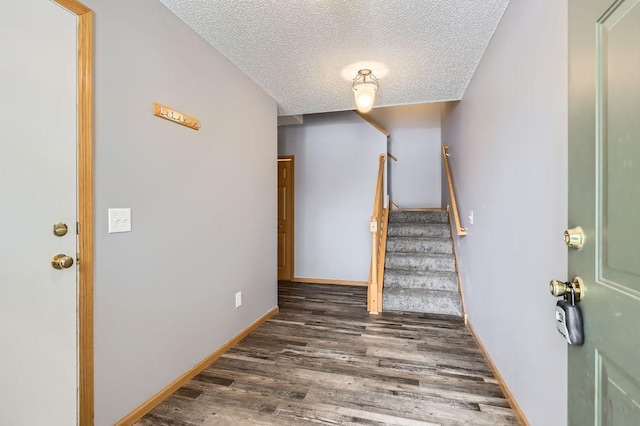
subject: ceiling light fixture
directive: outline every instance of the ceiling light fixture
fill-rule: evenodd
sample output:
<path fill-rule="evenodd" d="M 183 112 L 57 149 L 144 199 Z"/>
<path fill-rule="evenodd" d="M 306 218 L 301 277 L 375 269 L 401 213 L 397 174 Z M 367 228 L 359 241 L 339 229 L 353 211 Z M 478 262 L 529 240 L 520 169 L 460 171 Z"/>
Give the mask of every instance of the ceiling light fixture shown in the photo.
<path fill-rule="evenodd" d="M 375 98 L 375 94 L 379 86 L 378 80 L 377 79 L 370 69 L 362 69 L 358 71 L 358 75 L 354 78 L 352 86 L 355 97 L 356 105 L 357 110 L 362 113 L 367 113 L 372 109 Z"/>

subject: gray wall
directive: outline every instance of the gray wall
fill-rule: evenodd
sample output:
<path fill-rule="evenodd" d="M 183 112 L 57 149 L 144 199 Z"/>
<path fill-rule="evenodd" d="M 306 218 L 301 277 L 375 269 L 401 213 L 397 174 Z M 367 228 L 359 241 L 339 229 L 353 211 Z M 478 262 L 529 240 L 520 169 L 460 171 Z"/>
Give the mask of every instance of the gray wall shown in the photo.
<path fill-rule="evenodd" d="M 368 281 L 371 255 L 371 237 L 369 225 L 373 207 L 378 171 L 379 155 L 386 152 L 386 136 L 352 112 L 343 112 L 304 116 L 304 125 L 290 126 L 280 126 L 278 134 L 278 155 L 295 155 L 295 253 L 294 276 L 299 277 L 364 281 Z"/>
<path fill-rule="evenodd" d="M 567 1 L 542 0 L 511 2 L 462 100 L 445 114 L 442 131 L 443 143 L 451 146 L 451 159 L 464 226 L 469 227 L 469 235 L 458 240 L 462 278 L 469 318 L 531 424 L 549 426 L 566 425 L 567 347 L 555 329 L 554 312 L 555 301 L 549 294 L 548 283 L 551 278 L 567 279 L 567 251 L 562 238 L 567 218 Z M 466 217 L 469 210 L 475 211 L 474 225 L 469 225 Z"/>
<path fill-rule="evenodd" d="M 391 134 L 389 141 L 389 150 L 399 161 L 389 160 L 389 192 L 391 201 L 402 208 L 441 207 L 441 194 L 440 190 L 441 174 L 441 130 L 440 103 L 375 108 L 368 114 L 374 122 L 380 125 Z"/>
<path fill-rule="evenodd" d="M 95 302 L 95 386 L 97 426 L 112 425 L 208 355 L 277 304 L 276 287 L 276 102 L 156 0 L 110 1 L 85 0 L 95 12 L 95 210 L 96 227 Z M 153 116 L 151 106 L 154 100 L 201 119 L 202 127 L 198 132 Z M 129 206 L 132 210 L 132 233 L 107 234 L 107 208 Z M 243 292 L 243 305 L 235 310 L 234 293 Z"/>

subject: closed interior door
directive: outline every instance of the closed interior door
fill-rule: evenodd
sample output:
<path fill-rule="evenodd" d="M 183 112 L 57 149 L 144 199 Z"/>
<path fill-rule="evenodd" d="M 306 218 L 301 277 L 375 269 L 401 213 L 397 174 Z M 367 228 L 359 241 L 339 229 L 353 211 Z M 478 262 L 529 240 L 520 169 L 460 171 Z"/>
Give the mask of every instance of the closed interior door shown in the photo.
<path fill-rule="evenodd" d="M 640 0 L 570 0 L 569 67 L 569 122 L 570 126 L 569 225 L 584 227 L 586 236 L 583 250 L 571 250 L 569 257 L 569 275 L 582 277 L 586 286 L 586 297 L 581 303 L 585 324 L 585 344 L 581 347 L 569 347 L 569 425 L 637 425 L 640 421 L 640 225 L 640 45 Z"/>
<path fill-rule="evenodd" d="M 19 2 L 5 2 L 0 13 L 0 26 L 4 36 L 0 38 L 0 94 L 0 141 L 2 148 L 0 159 L 0 189 L 2 196 L 0 250 L 4 264 L 0 270 L 0 384 L 0 425 L 36 425 L 67 426 L 77 424 L 77 377 L 78 373 L 76 233 L 77 197 L 76 171 L 77 91 L 77 17 L 55 3 L 45 0 L 23 0 Z M 58 222 L 66 224 L 69 231 L 63 236 L 54 236 L 53 227 Z M 57 255 L 69 256 L 56 263 L 63 269 L 54 269 L 52 259 Z"/>
<path fill-rule="evenodd" d="M 294 156 L 278 157 L 278 280 L 291 280 L 293 277 L 293 270 L 294 252 L 293 250 L 294 238 Z"/>

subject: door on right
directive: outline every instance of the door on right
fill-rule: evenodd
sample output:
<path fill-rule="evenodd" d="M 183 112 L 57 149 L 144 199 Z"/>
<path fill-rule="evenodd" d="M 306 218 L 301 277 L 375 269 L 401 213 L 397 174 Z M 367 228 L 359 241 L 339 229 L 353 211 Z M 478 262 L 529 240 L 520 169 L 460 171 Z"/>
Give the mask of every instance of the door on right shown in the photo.
<path fill-rule="evenodd" d="M 585 342 L 581 347 L 569 346 L 568 422 L 570 426 L 595 425 L 640 425 L 640 0 L 569 0 L 569 227 L 582 226 L 586 236 L 582 250 L 569 249 L 569 278 L 580 275 L 586 287 L 585 298 L 581 303 L 584 320 Z"/>

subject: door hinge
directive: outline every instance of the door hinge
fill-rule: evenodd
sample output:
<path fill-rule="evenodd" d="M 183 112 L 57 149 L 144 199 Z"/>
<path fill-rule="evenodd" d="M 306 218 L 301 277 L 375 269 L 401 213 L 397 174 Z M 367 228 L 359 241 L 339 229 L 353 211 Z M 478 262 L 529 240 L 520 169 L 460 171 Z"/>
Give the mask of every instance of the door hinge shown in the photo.
<path fill-rule="evenodd" d="M 76 234 L 79 235 L 80 233 L 80 223 L 78 222 L 76 222 Z"/>

